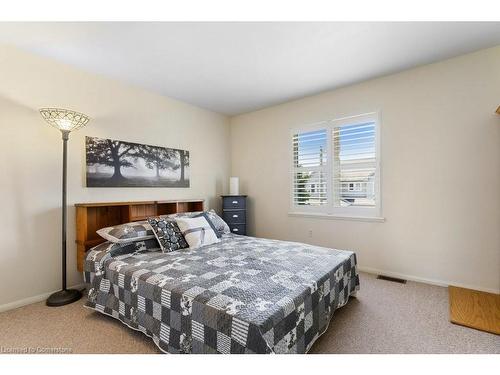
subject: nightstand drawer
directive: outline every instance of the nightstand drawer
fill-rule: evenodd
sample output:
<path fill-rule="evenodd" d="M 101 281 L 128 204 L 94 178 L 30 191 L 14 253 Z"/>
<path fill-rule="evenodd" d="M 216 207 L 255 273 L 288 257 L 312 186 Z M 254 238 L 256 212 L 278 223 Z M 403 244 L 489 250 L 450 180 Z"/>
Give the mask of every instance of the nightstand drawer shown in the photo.
<path fill-rule="evenodd" d="M 246 201 L 245 197 L 241 196 L 224 196 L 223 199 L 223 208 L 226 209 L 245 209 L 246 207 Z"/>
<path fill-rule="evenodd" d="M 243 224 L 246 222 L 245 218 L 246 214 L 246 210 L 229 210 L 223 212 L 223 218 L 226 223 L 231 224 Z"/>
<path fill-rule="evenodd" d="M 244 224 L 229 224 L 229 226 L 231 233 L 236 234 L 242 235 L 246 235 L 246 225 Z"/>

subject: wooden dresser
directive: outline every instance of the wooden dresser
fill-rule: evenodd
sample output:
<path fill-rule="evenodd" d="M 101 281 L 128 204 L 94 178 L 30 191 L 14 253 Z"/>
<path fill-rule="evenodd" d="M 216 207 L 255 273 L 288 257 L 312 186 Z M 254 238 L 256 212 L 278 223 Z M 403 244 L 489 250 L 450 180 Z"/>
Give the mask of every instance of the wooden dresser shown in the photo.
<path fill-rule="evenodd" d="M 223 205 L 223 210 L 222 212 L 224 221 L 228 224 L 232 233 L 236 234 L 245 235 L 247 234 L 246 221 L 246 213 L 247 203 L 246 205 L 247 195 L 222 195 Z"/>
<path fill-rule="evenodd" d="M 75 204 L 76 210 L 76 233 L 77 255 L 77 269 L 82 272 L 86 252 L 91 248 L 105 241 L 105 240 L 96 233 L 98 229 L 134 221 L 139 221 L 144 220 L 151 216 L 164 215 L 183 212 L 204 211 L 204 200 L 179 200 L 124 202 L 90 203 L 81 203 Z"/>

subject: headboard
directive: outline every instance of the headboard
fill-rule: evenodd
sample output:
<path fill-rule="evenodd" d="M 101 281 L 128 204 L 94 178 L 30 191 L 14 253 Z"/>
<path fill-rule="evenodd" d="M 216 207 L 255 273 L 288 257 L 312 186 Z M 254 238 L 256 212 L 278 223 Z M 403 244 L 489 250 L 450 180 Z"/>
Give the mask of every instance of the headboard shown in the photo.
<path fill-rule="evenodd" d="M 77 267 L 78 271 L 82 272 L 84 263 L 85 253 L 92 247 L 106 241 L 95 232 L 102 228 L 134 221 L 145 220 L 148 216 L 165 215 L 174 213 L 200 211 L 204 211 L 204 200 L 200 199 L 197 200 L 177 200 L 128 202 L 94 203 L 79 203 L 75 204 L 76 210 L 76 234 L 77 254 Z"/>

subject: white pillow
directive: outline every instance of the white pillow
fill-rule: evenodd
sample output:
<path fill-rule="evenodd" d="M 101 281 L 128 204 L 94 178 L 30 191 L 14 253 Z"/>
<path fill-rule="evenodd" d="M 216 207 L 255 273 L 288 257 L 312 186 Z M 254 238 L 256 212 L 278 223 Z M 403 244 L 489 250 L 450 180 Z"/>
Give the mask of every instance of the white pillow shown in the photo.
<path fill-rule="evenodd" d="M 215 243 L 220 242 L 220 240 L 208 222 L 202 215 L 201 217 L 190 218 L 182 217 L 174 218 L 177 224 L 184 237 L 189 245 L 189 249 L 194 249 Z"/>

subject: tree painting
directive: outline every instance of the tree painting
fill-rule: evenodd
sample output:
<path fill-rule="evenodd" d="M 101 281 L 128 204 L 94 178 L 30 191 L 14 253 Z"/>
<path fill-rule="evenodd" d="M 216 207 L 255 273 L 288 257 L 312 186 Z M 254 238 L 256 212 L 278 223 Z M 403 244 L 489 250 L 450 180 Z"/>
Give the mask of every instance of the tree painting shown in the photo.
<path fill-rule="evenodd" d="M 87 187 L 189 187 L 189 152 L 184 150 L 106 139 L 91 137 L 86 137 Z"/>
<path fill-rule="evenodd" d="M 179 165 L 175 163 L 175 158 L 178 154 L 178 150 L 171 149 L 147 145 L 142 145 L 139 152 L 141 156 L 145 161 L 146 167 L 150 169 L 154 169 L 156 174 L 156 178 L 160 178 L 160 171 L 169 168 L 174 169 Z"/>
<path fill-rule="evenodd" d="M 93 138 L 87 137 L 87 165 L 94 165 L 99 164 L 113 168 L 113 173 L 110 179 L 116 182 L 124 179 L 120 169 L 125 168 L 134 168 L 134 164 L 129 160 L 135 158 L 138 154 L 140 145 L 134 144 L 129 144 L 125 145 L 123 142 L 106 139 Z"/>
<path fill-rule="evenodd" d="M 186 181 L 185 172 L 189 166 L 189 151 L 183 150 L 178 150 L 179 152 L 179 165 L 181 170 L 180 173 L 181 173 L 180 177 L 181 181 Z"/>

